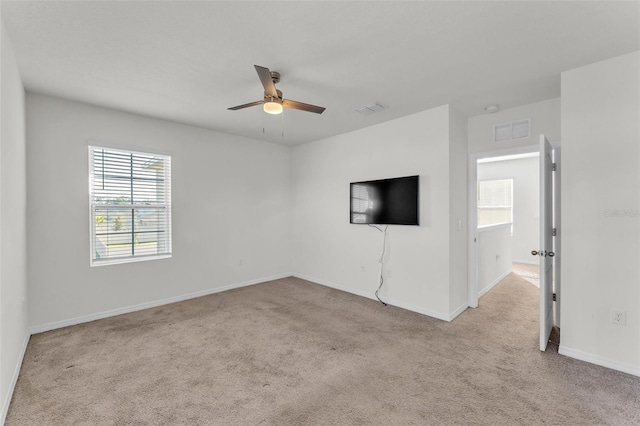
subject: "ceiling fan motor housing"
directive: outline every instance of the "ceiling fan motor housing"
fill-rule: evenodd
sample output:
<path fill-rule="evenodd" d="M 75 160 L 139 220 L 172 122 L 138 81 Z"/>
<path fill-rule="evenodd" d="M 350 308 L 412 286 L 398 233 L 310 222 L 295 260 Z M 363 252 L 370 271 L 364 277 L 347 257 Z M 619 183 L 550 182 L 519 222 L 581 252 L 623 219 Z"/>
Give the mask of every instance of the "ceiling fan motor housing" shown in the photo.
<path fill-rule="evenodd" d="M 265 92 L 264 95 L 265 100 L 278 101 L 282 101 L 283 99 L 282 91 L 281 91 L 277 89 L 276 90 L 278 97 L 279 98 L 274 98 Z"/>

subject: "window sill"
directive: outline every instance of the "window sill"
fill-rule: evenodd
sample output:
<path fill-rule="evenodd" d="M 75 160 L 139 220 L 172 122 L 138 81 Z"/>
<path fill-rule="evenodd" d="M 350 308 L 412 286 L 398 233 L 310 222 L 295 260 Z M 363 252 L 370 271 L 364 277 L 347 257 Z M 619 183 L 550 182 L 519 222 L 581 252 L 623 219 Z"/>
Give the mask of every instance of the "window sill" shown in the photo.
<path fill-rule="evenodd" d="M 111 265 L 129 263 L 147 261 L 163 259 L 171 258 L 173 254 L 169 253 L 168 254 L 156 255 L 145 256 L 127 257 L 116 258 L 112 259 L 108 259 L 96 260 L 92 259 L 90 265 L 91 267 L 95 267 Z"/>
<path fill-rule="evenodd" d="M 512 222 L 504 222 L 504 223 L 488 225 L 480 226 L 477 229 L 478 232 L 483 232 L 501 228 L 511 227 L 512 226 Z"/>

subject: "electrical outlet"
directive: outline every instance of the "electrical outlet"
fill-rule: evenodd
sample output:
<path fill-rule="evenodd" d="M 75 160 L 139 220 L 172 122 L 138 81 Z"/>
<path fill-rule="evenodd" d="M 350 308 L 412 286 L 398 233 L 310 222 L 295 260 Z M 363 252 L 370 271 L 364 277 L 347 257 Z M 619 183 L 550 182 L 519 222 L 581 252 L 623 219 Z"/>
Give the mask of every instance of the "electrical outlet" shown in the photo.
<path fill-rule="evenodd" d="M 618 310 L 611 310 L 611 323 L 614 324 L 619 325 L 626 326 L 626 311 Z"/>

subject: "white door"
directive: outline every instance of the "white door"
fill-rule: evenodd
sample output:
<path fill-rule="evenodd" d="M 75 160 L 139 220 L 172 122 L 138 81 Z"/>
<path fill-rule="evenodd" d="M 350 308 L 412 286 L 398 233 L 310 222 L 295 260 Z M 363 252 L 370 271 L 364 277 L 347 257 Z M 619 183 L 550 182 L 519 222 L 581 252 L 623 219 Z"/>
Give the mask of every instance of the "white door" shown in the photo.
<path fill-rule="evenodd" d="M 545 352 L 553 325 L 553 242 L 553 151 L 551 145 L 545 135 L 540 135 L 540 246 L 539 250 L 540 266 L 540 290 L 539 294 L 540 300 L 540 350 Z"/>

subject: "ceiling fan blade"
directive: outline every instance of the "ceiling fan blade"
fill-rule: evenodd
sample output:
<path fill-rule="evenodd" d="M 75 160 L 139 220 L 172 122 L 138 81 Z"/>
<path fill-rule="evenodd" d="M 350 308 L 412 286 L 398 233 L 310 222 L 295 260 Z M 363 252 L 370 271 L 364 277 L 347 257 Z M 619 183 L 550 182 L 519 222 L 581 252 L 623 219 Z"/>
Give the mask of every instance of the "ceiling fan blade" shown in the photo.
<path fill-rule="evenodd" d="M 278 98 L 278 96 L 274 82 L 273 82 L 270 70 L 267 68 L 256 65 L 254 65 L 262 84 L 264 88 L 265 94 L 266 96 L 271 97 Z"/>
<path fill-rule="evenodd" d="M 294 109 L 321 114 L 323 113 L 326 108 L 317 106 L 296 101 L 284 99 L 282 102 L 283 107 Z"/>
<path fill-rule="evenodd" d="M 245 104 L 232 107 L 228 108 L 228 110 L 237 110 L 246 108 L 259 105 L 264 104 L 265 101 L 263 100 L 259 100 L 261 101 L 257 101 Z"/>

